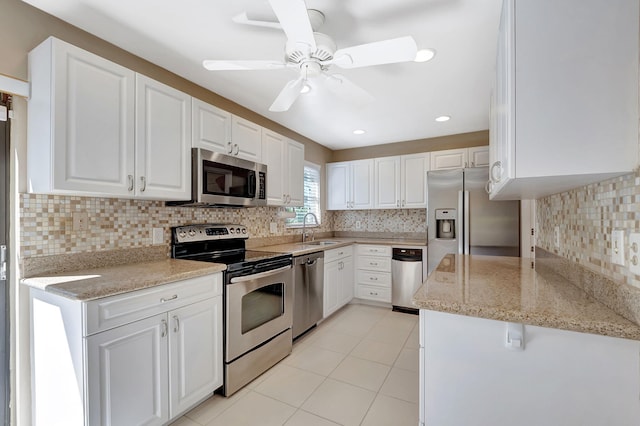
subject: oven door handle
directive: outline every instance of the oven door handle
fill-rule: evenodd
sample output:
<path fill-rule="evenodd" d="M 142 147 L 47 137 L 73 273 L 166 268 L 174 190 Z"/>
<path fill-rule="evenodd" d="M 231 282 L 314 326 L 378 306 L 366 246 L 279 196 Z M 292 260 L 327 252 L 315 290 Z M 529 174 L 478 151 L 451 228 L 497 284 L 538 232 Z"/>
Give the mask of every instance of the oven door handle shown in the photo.
<path fill-rule="evenodd" d="M 276 269 L 255 274 L 250 275 L 231 278 L 230 282 L 231 284 L 243 282 L 250 281 L 267 277 L 278 274 L 284 271 L 291 269 L 291 265 L 287 266 Z"/>

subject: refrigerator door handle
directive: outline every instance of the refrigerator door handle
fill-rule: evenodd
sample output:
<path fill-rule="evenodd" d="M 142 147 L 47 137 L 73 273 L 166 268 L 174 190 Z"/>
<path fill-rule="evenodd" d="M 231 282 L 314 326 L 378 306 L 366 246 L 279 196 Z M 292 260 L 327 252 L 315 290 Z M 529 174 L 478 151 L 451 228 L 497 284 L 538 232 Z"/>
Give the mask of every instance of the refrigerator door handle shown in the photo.
<path fill-rule="evenodd" d="M 463 221 L 466 215 L 464 213 L 464 191 L 460 190 L 458 193 L 458 211 L 457 226 L 455 230 L 455 235 L 457 239 L 458 245 L 458 254 L 464 254 L 463 227 Z"/>
<path fill-rule="evenodd" d="M 464 225 L 463 223 L 464 229 L 464 254 L 466 255 L 470 254 L 470 214 L 469 191 L 465 189 L 464 194 Z"/>

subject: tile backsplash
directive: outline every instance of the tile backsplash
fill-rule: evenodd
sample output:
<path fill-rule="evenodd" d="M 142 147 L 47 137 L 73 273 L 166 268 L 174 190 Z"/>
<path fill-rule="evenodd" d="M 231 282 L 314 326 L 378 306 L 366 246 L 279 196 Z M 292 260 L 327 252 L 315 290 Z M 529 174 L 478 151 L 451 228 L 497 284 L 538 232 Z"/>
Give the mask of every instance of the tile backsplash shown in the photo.
<path fill-rule="evenodd" d="M 356 231 L 377 232 L 400 233 L 415 233 L 426 234 L 427 230 L 426 213 L 426 209 L 386 209 L 384 210 L 354 210 L 338 211 L 334 212 L 334 231 Z"/>
<path fill-rule="evenodd" d="M 628 248 L 625 254 L 625 266 L 616 265 L 611 262 L 612 247 L 611 231 L 615 229 L 624 229 L 626 243 L 630 232 L 640 232 L 640 171 L 637 172 L 537 200 L 536 219 L 538 227 L 537 246 L 547 251 L 558 255 L 618 282 L 630 285 L 640 289 L 640 277 L 630 272 L 628 266 L 630 261 Z M 559 247 L 555 245 L 555 227 L 559 229 Z"/>
<path fill-rule="evenodd" d="M 144 247 L 152 245 L 152 228 L 159 227 L 164 230 L 163 244 L 168 247 L 170 243 L 170 227 L 194 223 L 238 223 L 247 226 L 251 238 L 290 236 L 300 235 L 301 229 L 284 228 L 284 220 L 277 217 L 279 208 L 275 207 L 264 207 L 240 209 L 230 208 L 203 208 L 167 207 L 164 202 L 105 198 L 30 194 L 20 194 L 21 233 L 20 240 L 22 258 Z M 73 231 L 73 213 L 86 212 L 88 216 L 88 229 L 84 231 Z M 333 227 L 333 212 L 323 212 L 320 227 L 315 233 L 331 232 Z M 270 233 L 270 222 L 277 222 L 278 232 L 274 234 Z"/>

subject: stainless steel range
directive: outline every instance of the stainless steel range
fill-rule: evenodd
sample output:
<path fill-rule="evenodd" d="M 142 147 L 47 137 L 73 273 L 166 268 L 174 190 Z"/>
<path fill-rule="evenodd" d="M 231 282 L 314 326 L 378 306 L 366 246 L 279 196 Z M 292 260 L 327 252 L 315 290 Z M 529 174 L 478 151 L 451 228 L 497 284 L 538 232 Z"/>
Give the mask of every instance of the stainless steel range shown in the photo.
<path fill-rule="evenodd" d="M 246 250 L 245 243 L 248 236 L 246 227 L 238 225 L 203 224 L 176 227 L 172 229 L 172 258 L 221 263 L 226 264 L 224 295 L 224 380 L 223 393 L 228 397 L 292 352 L 293 282 L 292 256 L 287 254 Z"/>

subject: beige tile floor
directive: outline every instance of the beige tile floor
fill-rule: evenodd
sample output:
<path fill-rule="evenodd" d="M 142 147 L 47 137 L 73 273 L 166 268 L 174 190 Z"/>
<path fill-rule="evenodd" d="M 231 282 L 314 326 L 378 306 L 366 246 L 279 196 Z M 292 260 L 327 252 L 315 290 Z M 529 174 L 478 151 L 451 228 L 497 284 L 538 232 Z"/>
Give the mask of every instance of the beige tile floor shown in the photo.
<path fill-rule="evenodd" d="M 295 343 L 292 354 L 228 399 L 217 394 L 201 404 L 176 421 L 172 426 L 270 426 L 323 426 L 327 425 L 397 426 L 418 424 L 418 316 L 394 312 L 388 309 L 350 303 Z"/>

